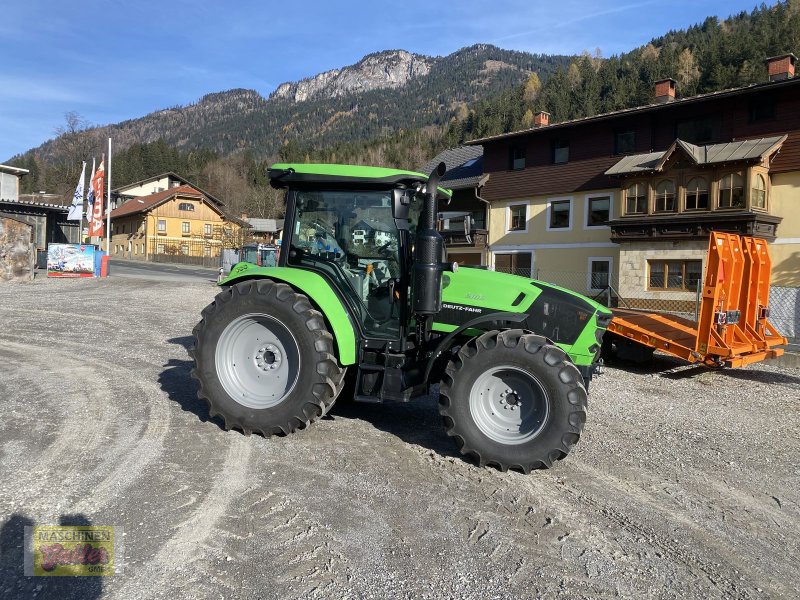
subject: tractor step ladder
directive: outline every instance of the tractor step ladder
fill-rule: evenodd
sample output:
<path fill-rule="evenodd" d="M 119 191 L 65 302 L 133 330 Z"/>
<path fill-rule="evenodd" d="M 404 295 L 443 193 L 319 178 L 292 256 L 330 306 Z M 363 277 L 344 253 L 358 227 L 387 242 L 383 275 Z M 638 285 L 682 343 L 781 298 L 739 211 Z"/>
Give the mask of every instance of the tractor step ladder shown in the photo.
<path fill-rule="evenodd" d="M 780 356 L 787 341 L 768 320 L 769 312 L 768 306 L 771 263 L 767 243 L 762 239 L 717 232 L 711 232 L 698 322 L 673 315 L 630 309 L 613 309 L 614 316 L 607 331 L 637 343 L 678 357 L 692 363 L 699 362 L 712 366 L 738 367 Z"/>

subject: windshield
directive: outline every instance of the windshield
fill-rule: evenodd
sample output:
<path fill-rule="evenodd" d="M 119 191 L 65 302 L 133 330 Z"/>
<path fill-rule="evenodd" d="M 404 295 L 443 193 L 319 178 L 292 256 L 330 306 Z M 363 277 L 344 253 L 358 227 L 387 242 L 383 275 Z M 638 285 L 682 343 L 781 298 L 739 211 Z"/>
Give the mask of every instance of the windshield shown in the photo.
<path fill-rule="evenodd" d="M 294 228 L 292 232 L 291 249 L 288 260 L 289 264 L 325 272 L 358 307 L 364 327 L 374 335 L 385 337 L 397 335 L 399 328 L 396 304 L 389 299 L 401 274 L 398 231 L 393 218 L 391 191 L 296 191 Z"/>

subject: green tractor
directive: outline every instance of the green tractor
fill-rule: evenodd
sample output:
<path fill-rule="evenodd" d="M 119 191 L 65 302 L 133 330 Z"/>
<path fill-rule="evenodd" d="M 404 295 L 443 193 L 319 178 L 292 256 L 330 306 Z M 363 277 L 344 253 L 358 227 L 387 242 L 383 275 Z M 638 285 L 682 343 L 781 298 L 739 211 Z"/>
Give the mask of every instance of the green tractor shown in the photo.
<path fill-rule="evenodd" d="M 207 401 L 212 415 L 221 415 L 227 427 L 268 435 L 293 433 L 327 413 L 344 388 L 358 402 L 408 401 L 428 394 L 430 386 L 439 382 L 439 407 L 447 434 L 454 438 L 460 451 L 484 465 L 523 470 L 547 467 L 565 456 L 578 441 L 585 422 L 588 383 L 598 368 L 602 336 L 612 317 L 610 310 L 578 294 L 524 277 L 444 263 L 444 243 L 436 228 L 437 203 L 451 194 L 437 185 L 445 169 L 443 163 L 430 175 L 386 168 L 313 164 L 275 164 L 268 170 L 272 186 L 286 190 L 286 218 L 281 251 L 277 267 L 238 263 L 194 330 L 194 376 L 199 382 L 199 396 Z"/>

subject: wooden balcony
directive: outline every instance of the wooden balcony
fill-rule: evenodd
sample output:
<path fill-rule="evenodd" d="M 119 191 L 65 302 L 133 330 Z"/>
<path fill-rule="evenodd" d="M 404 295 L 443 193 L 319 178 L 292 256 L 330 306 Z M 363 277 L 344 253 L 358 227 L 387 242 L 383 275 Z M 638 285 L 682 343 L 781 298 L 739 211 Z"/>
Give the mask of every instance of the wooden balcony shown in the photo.
<path fill-rule="evenodd" d="M 469 235 L 465 234 L 462 228 L 456 229 L 444 230 L 440 231 L 445 243 L 448 248 L 477 248 L 482 249 L 487 247 L 488 231 L 485 229 L 473 229 Z"/>
<path fill-rule="evenodd" d="M 783 218 L 761 212 L 715 210 L 715 211 L 689 212 L 653 215 L 627 216 L 613 220 L 608 223 L 611 228 L 611 242 L 619 242 L 659 239 L 664 240 L 707 240 L 710 231 L 718 231 L 763 238 L 770 242 L 774 240 L 777 234 L 777 228 Z"/>

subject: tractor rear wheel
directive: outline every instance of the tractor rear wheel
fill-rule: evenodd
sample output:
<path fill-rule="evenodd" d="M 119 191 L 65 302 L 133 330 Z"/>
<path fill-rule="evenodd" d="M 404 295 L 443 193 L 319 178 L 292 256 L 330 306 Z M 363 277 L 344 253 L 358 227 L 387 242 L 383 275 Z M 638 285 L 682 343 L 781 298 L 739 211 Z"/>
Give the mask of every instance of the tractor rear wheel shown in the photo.
<path fill-rule="evenodd" d="M 194 346 L 191 352 L 196 364 L 191 376 L 199 381 L 198 396 L 207 401 L 211 416 L 219 415 L 225 420 L 225 429 L 238 428 L 248 435 L 254 431 L 266 436 L 273 434 L 288 434 L 303 428 L 326 413 L 333 404 L 343 385 L 345 370 L 339 367 L 334 354 L 334 339 L 325 324 L 322 314 L 313 307 L 305 295 L 297 293 L 288 285 L 267 280 L 252 280 L 236 284 L 217 295 L 214 301 L 202 311 L 202 319 L 194 329 Z"/>
<path fill-rule="evenodd" d="M 489 331 L 465 343 L 448 365 L 440 389 L 439 409 L 448 435 L 454 438 L 462 454 L 471 455 L 480 466 L 493 465 L 503 471 L 512 468 L 528 473 L 531 469 L 552 467 L 553 462 L 566 456 L 579 439 L 586 417 L 587 397 L 580 373 L 563 351 L 542 337 L 521 330 Z"/>

